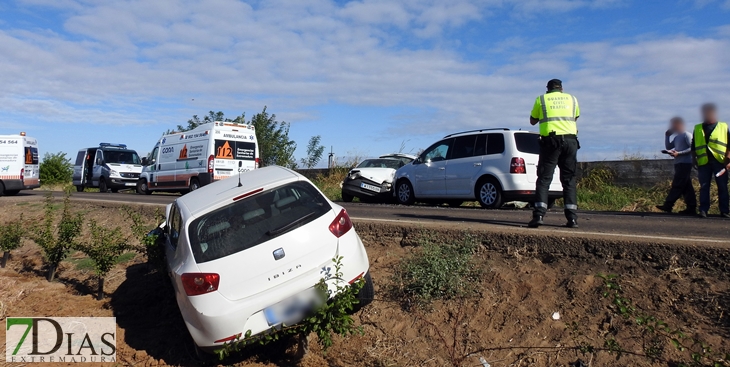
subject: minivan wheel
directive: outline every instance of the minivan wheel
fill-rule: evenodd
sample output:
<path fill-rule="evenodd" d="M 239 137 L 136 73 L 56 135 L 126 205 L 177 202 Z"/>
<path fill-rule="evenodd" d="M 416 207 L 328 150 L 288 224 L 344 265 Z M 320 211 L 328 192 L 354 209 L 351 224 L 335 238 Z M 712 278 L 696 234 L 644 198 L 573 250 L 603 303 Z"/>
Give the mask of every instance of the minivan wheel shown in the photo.
<path fill-rule="evenodd" d="M 412 205 L 415 201 L 412 184 L 408 180 L 404 179 L 399 181 L 397 187 L 397 194 L 396 196 L 399 204 L 406 205 Z"/>
<path fill-rule="evenodd" d="M 84 186 L 82 185 L 77 185 L 76 188 L 77 192 L 83 192 L 84 190 Z"/>
<path fill-rule="evenodd" d="M 99 191 L 102 193 L 106 193 L 108 192 L 108 188 L 104 178 L 101 178 L 99 182 Z"/>
<path fill-rule="evenodd" d="M 482 207 L 490 209 L 496 209 L 501 207 L 503 202 L 502 194 L 501 189 L 498 183 L 492 178 L 488 178 L 481 181 L 477 186 L 476 195 L 479 202 Z"/>

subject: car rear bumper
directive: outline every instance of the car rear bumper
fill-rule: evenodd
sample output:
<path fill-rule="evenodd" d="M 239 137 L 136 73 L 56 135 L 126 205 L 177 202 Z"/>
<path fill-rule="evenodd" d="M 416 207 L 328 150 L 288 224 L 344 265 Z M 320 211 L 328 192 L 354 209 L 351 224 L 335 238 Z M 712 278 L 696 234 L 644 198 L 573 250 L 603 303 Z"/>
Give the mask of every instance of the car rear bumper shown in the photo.
<path fill-rule="evenodd" d="M 517 191 L 503 191 L 504 202 L 514 201 L 518 201 L 531 202 L 535 201 L 535 190 L 521 190 Z M 557 199 L 563 197 L 562 191 L 549 191 L 548 196 L 551 199 Z"/>
<path fill-rule="evenodd" d="M 392 185 L 376 183 L 376 182 L 361 178 L 354 179 L 346 178 L 344 182 L 343 181 L 342 191 L 353 196 L 358 197 L 389 199 L 393 197 L 392 189 Z M 377 192 L 363 188 L 361 186 L 363 183 L 381 188 L 381 192 Z"/>
<path fill-rule="evenodd" d="M 194 341 L 199 348 L 209 352 L 220 348 L 225 342 L 218 341 L 238 334 L 245 335 L 249 330 L 252 336 L 264 333 L 282 324 L 269 324 L 264 313 L 265 309 L 311 288 L 324 277 L 324 269 L 334 274 L 334 263 L 329 259 L 326 263 L 314 265 L 307 273 L 279 286 L 240 300 L 231 300 L 224 297 L 218 292 L 189 297 L 184 294 L 177 294 L 178 303 L 186 325 Z M 363 244 L 353 229 L 352 230 L 339 239 L 337 255 L 342 257 L 342 279 L 331 278 L 327 283 L 332 291 L 338 283 L 342 285 L 367 273 L 369 269 L 369 262 Z"/>

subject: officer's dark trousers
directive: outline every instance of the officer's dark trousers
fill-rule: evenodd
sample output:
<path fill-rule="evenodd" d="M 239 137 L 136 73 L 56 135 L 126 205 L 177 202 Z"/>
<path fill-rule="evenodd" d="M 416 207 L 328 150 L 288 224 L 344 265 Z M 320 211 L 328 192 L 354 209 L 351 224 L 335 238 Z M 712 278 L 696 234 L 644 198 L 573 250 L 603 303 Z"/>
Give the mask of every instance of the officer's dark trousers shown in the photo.
<path fill-rule="evenodd" d="M 717 185 L 718 191 L 718 204 L 721 213 L 730 213 L 728 194 L 728 172 L 719 177 L 715 177 L 724 167 L 724 165 L 713 158 L 709 158 L 708 164 L 698 167 L 698 176 L 700 184 L 700 203 L 699 210 L 706 212 L 710 210 L 710 197 L 711 183 L 714 178 Z"/>
<path fill-rule="evenodd" d="M 669 208 L 673 207 L 677 200 L 681 197 L 683 198 L 688 210 L 696 210 L 697 202 L 694 188 L 692 184 L 692 163 L 678 163 L 674 165 L 674 175 L 671 188 L 664 204 Z"/>
<path fill-rule="evenodd" d="M 575 176 L 577 167 L 577 151 L 579 147 L 577 138 L 573 136 L 551 136 L 549 137 L 541 137 L 540 142 L 540 150 L 536 188 L 536 197 L 533 215 L 538 215 L 543 216 L 547 213 L 549 199 L 548 194 L 556 166 L 560 167 L 560 180 L 562 184 L 566 218 L 571 219 L 577 219 L 577 207 L 576 180 Z"/>

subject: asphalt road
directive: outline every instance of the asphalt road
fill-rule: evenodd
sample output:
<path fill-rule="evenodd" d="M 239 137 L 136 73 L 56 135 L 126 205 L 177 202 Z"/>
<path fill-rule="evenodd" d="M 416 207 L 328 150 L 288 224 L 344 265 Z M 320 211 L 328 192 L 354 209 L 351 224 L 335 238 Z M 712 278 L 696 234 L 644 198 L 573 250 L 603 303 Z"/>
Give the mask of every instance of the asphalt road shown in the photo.
<path fill-rule="evenodd" d="M 499 210 L 489 210 L 468 207 L 456 208 L 425 206 L 407 206 L 353 203 L 338 203 L 345 207 L 355 223 L 362 221 L 429 226 L 458 227 L 465 229 L 480 229 L 484 230 L 589 237 L 612 238 L 642 242 L 708 245 L 715 247 L 730 247 L 730 220 L 717 217 L 705 219 L 657 213 L 605 212 L 580 212 L 579 229 L 569 229 L 561 227 L 565 221 L 561 210 L 552 210 L 546 218 L 546 225 L 537 230 L 525 227 L 531 216 L 530 210 L 503 209 Z M 74 193 L 71 199 L 76 200 L 161 205 L 168 204 L 180 195 L 140 195 L 125 193 Z M 22 191 L 16 198 L 36 199 L 46 193 L 41 191 Z"/>

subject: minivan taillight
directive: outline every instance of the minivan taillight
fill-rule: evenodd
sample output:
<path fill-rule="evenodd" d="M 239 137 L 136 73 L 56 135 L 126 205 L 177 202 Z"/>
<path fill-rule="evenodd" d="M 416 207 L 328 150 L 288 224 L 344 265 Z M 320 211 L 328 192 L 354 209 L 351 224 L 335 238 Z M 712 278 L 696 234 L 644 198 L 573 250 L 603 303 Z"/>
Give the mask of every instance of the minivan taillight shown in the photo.
<path fill-rule="evenodd" d="M 256 158 L 255 161 L 255 169 L 261 168 L 260 167 L 260 158 Z"/>
<path fill-rule="evenodd" d="M 208 159 L 208 172 L 209 174 L 213 174 L 214 170 L 214 155 L 210 155 Z"/>
<path fill-rule="evenodd" d="M 23 181 L 24 179 L 24 169 L 21 169 L 20 172 L 20 180 Z"/>
<path fill-rule="evenodd" d="M 333 222 L 329 226 L 330 231 L 338 238 L 342 237 L 345 234 L 353 227 L 351 220 L 345 209 L 342 209 Z"/>
<path fill-rule="evenodd" d="M 526 174 L 526 167 L 524 159 L 519 157 L 514 157 L 511 159 L 510 168 L 510 173 L 515 174 Z"/>
<path fill-rule="evenodd" d="M 213 273 L 186 273 L 181 275 L 181 281 L 187 295 L 192 296 L 200 295 L 212 292 L 218 289 L 220 278 L 219 274 Z"/>

